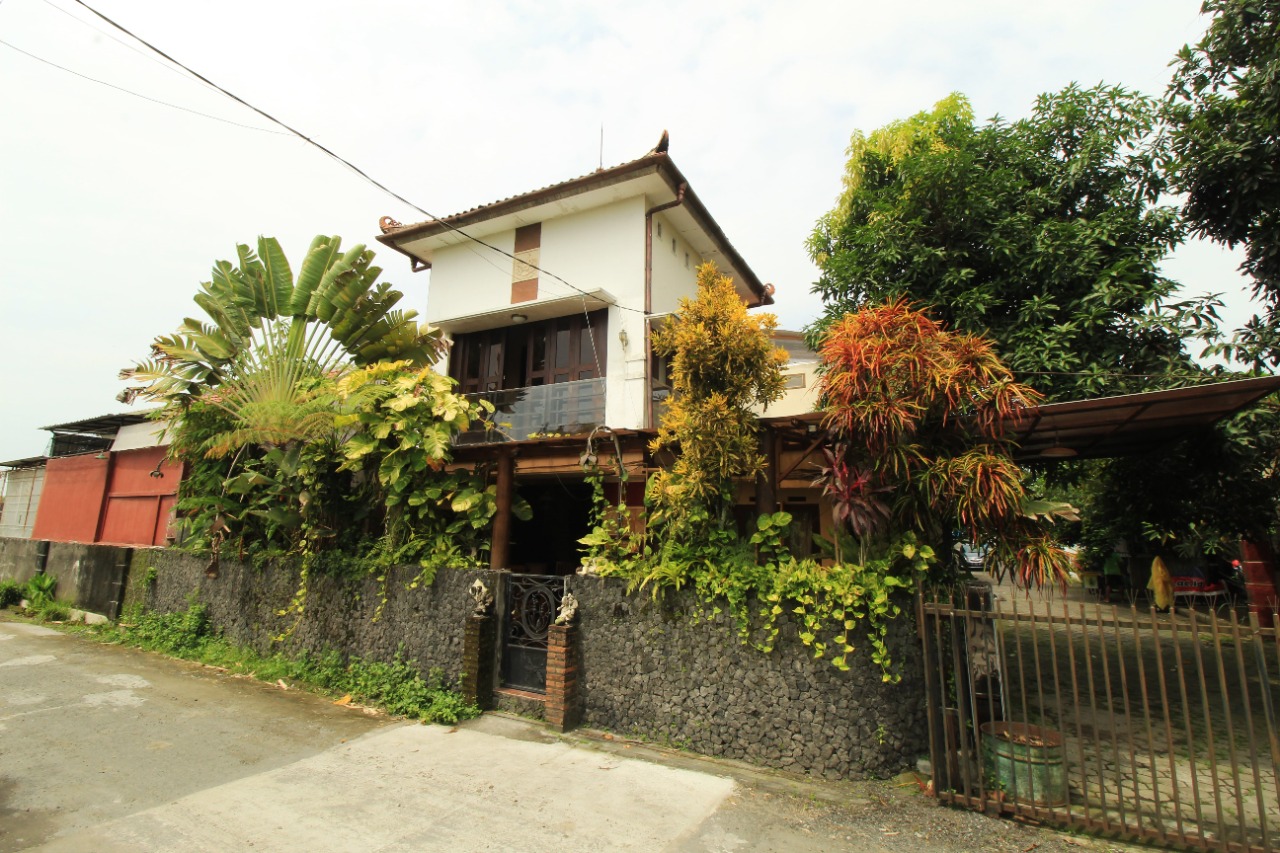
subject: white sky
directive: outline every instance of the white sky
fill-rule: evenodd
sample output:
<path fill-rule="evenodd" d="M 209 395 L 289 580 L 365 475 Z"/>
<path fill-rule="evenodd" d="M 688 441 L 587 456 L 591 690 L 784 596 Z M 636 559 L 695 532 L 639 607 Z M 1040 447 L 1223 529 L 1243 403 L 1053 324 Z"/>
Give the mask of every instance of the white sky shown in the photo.
<path fill-rule="evenodd" d="M 849 135 L 923 110 L 953 90 L 968 94 L 979 116 L 1024 116 L 1039 92 L 1104 81 L 1160 94 L 1175 50 L 1204 32 L 1198 0 L 1031 2 L 1016 0 L 716 2 L 397 2 L 339 3 L 328 0 L 88 0 L 95 8 L 231 91 L 323 143 L 427 210 L 442 215 L 587 173 L 597 167 L 602 123 L 605 166 L 639 157 L 669 128 L 672 156 L 749 265 L 778 288 L 776 312 L 786 328 L 800 328 L 819 312 L 803 240 L 837 195 Z M 279 237 L 295 266 L 313 235 L 322 232 L 372 244 L 381 214 L 407 222 L 424 219 L 296 138 L 246 129 L 146 101 L 68 74 L 0 44 L 0 412 L 0 460 L 41 454 L 49 437 L 39 426 L 119 411 L 117 371 L 147 354 L 149 341 L 199 312 L 191 299 L 213 262 L 261 234 Z M 0 0 L 0 40 L 46 60 L 149 97 L 258 128 L 279 128 L 163 63 L 70 0 Z M 1167 269 L 1191 292 L 1231 291 L 1234 321 L 1247 315 L 1234 260 L 1213 246 L 1181 251 Z M 378 257 L 411 308 L 425 305 L 429 275 L 409 273 L 405 258 L 386 249 Z"/>

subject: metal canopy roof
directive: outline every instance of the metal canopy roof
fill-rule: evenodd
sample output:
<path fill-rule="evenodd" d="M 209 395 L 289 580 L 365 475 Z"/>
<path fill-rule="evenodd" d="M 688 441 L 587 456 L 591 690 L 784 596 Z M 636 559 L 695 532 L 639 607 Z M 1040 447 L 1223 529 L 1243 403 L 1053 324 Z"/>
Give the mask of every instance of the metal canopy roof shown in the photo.
<path fill-rule="evenodd" d="M 154 410 L 149 410 L 144 412 L 135 412 L 105 415 L 62 424 L 46 426 L 40 428 L 56 434 L 94 435 L 104 437 L 113 437 L 122 427 L 145 422 L 148 418 L 149 412 Z"/>
<path fill-rule="evenodd" d="M 1138 453 L 1189 435 L 1253 404 L 1280 388 L 1280 376 L 1268 376 L 1167 390 L 1044 405 L 1025 410 L 1007 421 L 1008 435 L 1019 445 L 1014 457 L 1019 463 L 1049 458 L 1043 452 L 1052 447 L 1070 448 L 1077 458 L 1096 458 Z"/>
<path fill-rule="evenodd" d="M 0 467 L 16 469 L 23 468 L 37 467 L 46 463 L 48 457 L 42 456 L 37 456 L 0 462 Z"/>

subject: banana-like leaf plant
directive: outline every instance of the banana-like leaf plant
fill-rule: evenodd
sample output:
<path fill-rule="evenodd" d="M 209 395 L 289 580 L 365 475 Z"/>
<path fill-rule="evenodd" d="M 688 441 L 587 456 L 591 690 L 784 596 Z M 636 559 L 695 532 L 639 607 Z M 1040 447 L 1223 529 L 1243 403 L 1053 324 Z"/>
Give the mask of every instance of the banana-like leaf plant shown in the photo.
<path fill-rule="evenodd" d="M 119 395 L 124 403 L 143 398 L 181 409 L 198 396 L 234 415 L 239 429 L 207 449 L 220 456 L 248 443 L 281 444 L 294 439 L 310 439 L 332 426 L 332 404 L 316 388 L 352 368 L 386 360 L 404 360 L 424 366 L 435 362 L 445 350 L 439 332 L 416 322 L 416 312 L 394 310 L 403 294 L 376 280 L 382 270 L 372 264 L 374 253 L 360 244 L 343 253 L 339 237 L 316 236 L 295 278 L 284 253 L 275 238 L 260 237 L 256 254 L 248 245 L 237 245 L 237 261 L 218 260 L 194 299 L 209 319 L 186 318 L 175 334 L 155 338 L 150 358 L 120 372 L 121 378 L 138 382 Z"/>

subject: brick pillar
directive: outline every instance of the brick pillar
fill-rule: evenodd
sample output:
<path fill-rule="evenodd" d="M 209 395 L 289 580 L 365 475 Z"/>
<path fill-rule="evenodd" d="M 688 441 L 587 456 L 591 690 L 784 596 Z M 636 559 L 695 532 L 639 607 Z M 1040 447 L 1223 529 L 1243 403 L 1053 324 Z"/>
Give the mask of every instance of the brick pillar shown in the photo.
<path fill-rule="evenodd" d="M 494 667 L 496 632 L 496 618 L 492 613 L 484 616 L 468 615 L 464 635 L 464 654 L 462 680 L 462 690 L 465 700 L 483 709 L 490 709 L 493 705 Z"/>
<path fill-rule="evenodd" d="M 1265 542 L 1241 541 L 1243 561 L 1242 570 L 1245 579 L 1250 613 L 1256 614 L 1261 627 L 1271 627 L 1278 597 L 1275 581 L 1275 559 L 1271 549 Z"/>
<path fill-rule="evenodd" d="M 578 723 L 577 683 L 578 671 L 575 645 L 576 631 L 573 626 L 553 625 L 549 629 L 548 640 L 545 713 L 547 722 L 565 732 Z"/>

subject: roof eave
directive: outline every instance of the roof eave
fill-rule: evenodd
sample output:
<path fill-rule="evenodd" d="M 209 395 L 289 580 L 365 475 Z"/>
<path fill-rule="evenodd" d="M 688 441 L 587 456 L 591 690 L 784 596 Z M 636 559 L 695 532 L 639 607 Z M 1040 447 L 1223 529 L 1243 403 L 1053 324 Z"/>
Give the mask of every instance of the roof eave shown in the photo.
<path fill-rule="evenodd" d="M 446 217 L 400 227 L 376 237 L 379 242 L 408 257 L 416 270 L 428 269 L 431 262 L 402 247 L 405 242 L 465 228 L 479 223 L 634 179 L 653 173 L 659 174 L 673 194 L 678 194 L 681 184 L 685 187 L 683 205 L 738 274 L 757 300 L 750 307 L 773 304 L 772 295 L 737 251 L 666 152 L 649 154 L 634 161 L 594 172 L 588 175 Z"/>

